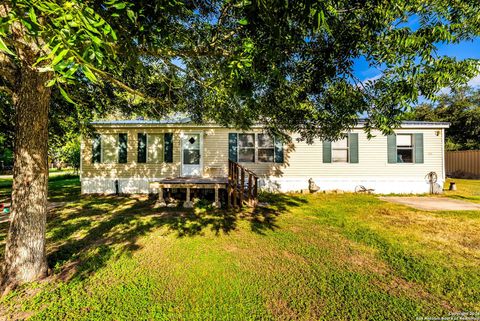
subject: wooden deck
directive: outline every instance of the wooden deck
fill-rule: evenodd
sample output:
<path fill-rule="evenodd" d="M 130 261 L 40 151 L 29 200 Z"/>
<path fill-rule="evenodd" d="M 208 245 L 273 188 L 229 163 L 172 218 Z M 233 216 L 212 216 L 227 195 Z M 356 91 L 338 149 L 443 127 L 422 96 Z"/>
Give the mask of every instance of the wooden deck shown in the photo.
<path fill-rule="evenodd" d="M 214 177 L 210 178 L 200 177 L 177 177 L 175 178 L 169 178 L 158 180 L 159 181 L 150 182 L 150 187 L 158 190 L 158 199 L 155 206 L 158 207 L 163 207 L 167 205 L 163 196 L 163 189 L 176 188 L 186 188 L 186 199 L 183 206 L 189 208 L 194 206 L 190 199 L 190 189 L 215 189 L 215 201 L 213 205 L 216 207 L 220 207 L 221 205 L 219 199 L 219 189 L 226 189 L 228 184 L 228 177 Z"/>
<path fill-rule="evenodd" d="M 212 205 L 220 208 L 219 189 L 227 189 L 227 208 L 240 208 L 245 204 L 252 207 L 256 206 L 258 199 L 258 184 L 259 178 L 256 174 L 237 163 L 229 160 L 229 164 L 228 177 L 180 177 L 160 179 L 157 181 L 150 182 L 150 188 L 154 189 L 158 191 L 158 198 L 155 207 L 162 207 L 167 206 L 166 202 L 163 196 L 164 189 L 186 189 L 186 199 L 183 206 L 189 208 L 193 207 L 193 203 L 190 199 L 191 189 L 215 189 L 215 201 Z"/>
<path fill-rule="evenodd" d="M 157 182 L 152 182 L 153 185 L 153 183 L 157 183 L 163 185 L 177 184 L 196 185 L 224 185 L 224 189 L 225 188 L 227 183 L 228 183 L 228 178 L 226 177 L 214 177 L 210 178 L 196 177 L 176 177 L 174 178 L 170 178 L 162 179 Z"/>

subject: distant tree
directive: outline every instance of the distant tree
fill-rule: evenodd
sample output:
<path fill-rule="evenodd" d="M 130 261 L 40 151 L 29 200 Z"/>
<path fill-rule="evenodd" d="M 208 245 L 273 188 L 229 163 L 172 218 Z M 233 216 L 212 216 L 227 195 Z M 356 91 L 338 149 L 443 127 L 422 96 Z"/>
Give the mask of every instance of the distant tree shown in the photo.
<path fill-rule="evenodd" d="M 448 93 L 440 95 L 435 102 L 428 103 L 424 103 L 415 108 L 408 117 L 412 119 L 430 121 L 438 121 L 449 122 L 450 126 L 446 131 L 446 150 L 463 150 L 480 149 L 480 89 L 475 89 L 468 87 L 460 87 Z"/>
<path fill-rule="evenodd" d="M 13 165 L 13 145 L 14 133 L 13 114 L 14 116 L 13 106 L 11 102 L 11 97 L 5 93 L 0 91 L 0 170 L 3 170 L 2 166 L 7 166 L 9 167 Z"/>
<path fill-rule="evenodd" d="M 78 132 L 73 134 L 73 132 L 68 134 L 64 141 L 64 143 L 59 147 L 58 152 L 58 160 L 64 163 L 68 164 L 73 167 L 74 170 L 77 174 L 80 167 L 80 136 Z"/>

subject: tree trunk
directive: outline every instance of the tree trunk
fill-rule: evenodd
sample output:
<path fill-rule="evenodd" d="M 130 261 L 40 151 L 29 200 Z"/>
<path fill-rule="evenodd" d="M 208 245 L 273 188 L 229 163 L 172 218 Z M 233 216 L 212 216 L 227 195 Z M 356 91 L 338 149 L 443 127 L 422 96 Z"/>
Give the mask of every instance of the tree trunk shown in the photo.
<path fill-rule="evenodd" d="M 48 177 L 48 160 L 47 156 L 48 146 L 48 112 L 50 101 L 51 89 L 44 86 L 51 77 L 51 73 L 40 73 L 29 66 L 23 66 L 20 70 L 19 78 L 13 96 L 15 111 L 14 175 L 12 193 L 11 221 L 6 244 L 5 259 L 3 269 L 2 282 L 3 288 L 10 288 L 23 283 L 37 280 L 47 275 L 47 268 L 45 248 L 45 238 L 47 207 Z"/>

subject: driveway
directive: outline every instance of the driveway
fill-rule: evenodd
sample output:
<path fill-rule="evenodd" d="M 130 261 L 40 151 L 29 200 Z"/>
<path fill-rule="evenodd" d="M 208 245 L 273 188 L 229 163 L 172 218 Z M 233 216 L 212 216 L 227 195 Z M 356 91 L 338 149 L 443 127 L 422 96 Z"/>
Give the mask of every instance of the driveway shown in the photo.
<path fill-rule="evenodd" d="M 442 197 L 379 197 L 379 199 L 390 202 L 409 206 L 418 209 L 422 210 L 435 211 L 447 211 L 470 210 L 480 210 L 480 204 L 478 204 L 460 200 Z"/>

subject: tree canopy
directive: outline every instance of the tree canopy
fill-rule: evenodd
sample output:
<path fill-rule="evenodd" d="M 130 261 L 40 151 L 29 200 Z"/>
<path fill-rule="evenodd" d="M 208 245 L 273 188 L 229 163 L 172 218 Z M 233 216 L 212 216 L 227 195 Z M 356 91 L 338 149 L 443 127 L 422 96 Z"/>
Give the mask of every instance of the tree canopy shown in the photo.
<path fill-rule="evenodd" d="M 334 139 L 357 123 L 361 115 L 367 115 L 366 131 L 376 128 L 385 133 L 390 132 L 421 95 L 431 99 L 443 87 L 457 87 L 479 73 L 479 61 L 474 59 L 459 60 L 437 54 L 437 46 L 471 40 L 480 35 L 480 12 L 477 0 L 370 0 L 138 0 L 5 0 L 0 3 L 0 85 L 2 110 L 13 110 L 14 180 L 12 194 L 12 218 L 7 239 L 2 283 L 3 287 L 44 277 L 48 271 L 45 256 L 45 225 L 47 209 L 48 153 L 48 121 L 55 132 L 82 119 L 89 120 L 95 113 L 113 109 L 126 114 L 137 113 L 156 119 L 175 112 L 188 114 L 197 122 L 214 121 L 222 125 L 245 129 L 257 122 L 263 123 L 270 132 L 279 135 L 297 131 L 308 142 L 316 137 Z M 363 81 L 354 74 L 354 64 L 360 57 L 382 72 L 376 81 Z M 418 20 L 418 26 L 409 26 L 412 19 Z"/>
<path fill-rule="evenodd" d="M 298 131 L 306 138 L 333 136 L 355 124 L 361 114 L 368 117 L 367 130 L 374 127 L 386 132 L 400 121 L 401 117 L 421 95 L 431 99 L 441 88 L 460 85 L 479 72 L 479 62 L 473 59 L 459 60 L 438 55 L 436 49 L 439 43 L 456 43 L 473 39 L 480 34 L 480 15 L 477 1 L 398 0 L 394 1 L 276 1 L 272 0 L 194 1 L 163 0 L 159 1 L 6 1 L 11 8 L 8 17 L 1 20 L 0 34 L 4 54 L 13 60 L 14 52 L 18 45 L 8 33 L 16 20 L 29 35 L 43 40 L 36 66 L 55 73 L 47 85 L 56 87 L 68 99 L 81 104 L 84 97 L 74 93 L 67 95 L 79 82 L 88 91 L 96 91 L 98 101 L 107 97 L 125 108 L 157 118 L 172 112 L 185 112 L 198 121 L 212 120 L 227 125 L 245 128 L 256 122 L 264 122 L 273 132 Z M 353 73 L 354 61 L 361 57 L 383 72 L 379 79 L 364 82 Z M 418 26 L 412 28 L 409 23 L 413 19 L 418 20 Z M 93 89 L 107 86 L 109 90 Z"/>
<path fill-rule="evenodd" d="M 412 119 L 430 121 L 438 121 L 449 122 L 450 126 L 446 131 L 446 150 L 461 150 L 480 149 L 480 88 L 461 87 L 450 92 L 440 95 L 435 102 L 425 102 L 416 107 L 408 117 Z"/>

